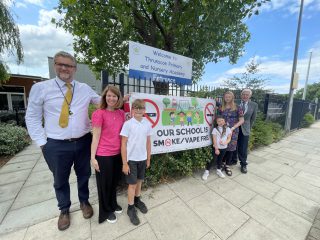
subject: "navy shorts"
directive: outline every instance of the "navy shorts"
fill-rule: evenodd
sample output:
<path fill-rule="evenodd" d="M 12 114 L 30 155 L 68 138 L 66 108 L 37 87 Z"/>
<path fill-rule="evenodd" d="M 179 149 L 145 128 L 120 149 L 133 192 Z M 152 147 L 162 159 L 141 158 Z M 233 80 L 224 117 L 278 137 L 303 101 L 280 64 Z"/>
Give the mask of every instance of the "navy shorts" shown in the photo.
<path fill-rule="evenodd" d="M 128 184 L 133 185 L 137 183 L 137 180 L 144 180 L 145 176 L 146 164 L 146 160 L 142 161 L 130 161 L 129 159 L 128 163 L 130 170 L 130 172 L 127 176 L 126 174 L 126 179 Z"/>

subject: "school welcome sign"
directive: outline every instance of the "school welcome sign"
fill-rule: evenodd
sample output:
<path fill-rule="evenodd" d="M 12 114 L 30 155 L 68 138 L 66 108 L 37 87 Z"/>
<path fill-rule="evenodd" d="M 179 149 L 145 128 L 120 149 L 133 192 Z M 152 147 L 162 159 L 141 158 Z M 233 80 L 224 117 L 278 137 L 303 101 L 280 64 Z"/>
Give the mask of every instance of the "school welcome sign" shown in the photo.
<path fill-rule="evenodd" d="M 180 84 L 185 85 L 192 85 L 192 59 L 166 51 L 131 41 L 129 41 L 129 78 L 151 79 L 152 81 L 172 83 Z"/>
<path fill-rule="evenodd" d="M 162 153 L 186 150 L 208 146 L 212 144 L 211 135 L 214 117 L 215 101 L 212 99 L 207 99 L 188 97 L 167 96 L 141 93 L 132 93 L 130 96 L 130 105 L 136 99 L 143 99 L 146 104 L 146 111 L 145 118 L 151 123 L 153 128 L 152 141 L 152 154 Z"/>

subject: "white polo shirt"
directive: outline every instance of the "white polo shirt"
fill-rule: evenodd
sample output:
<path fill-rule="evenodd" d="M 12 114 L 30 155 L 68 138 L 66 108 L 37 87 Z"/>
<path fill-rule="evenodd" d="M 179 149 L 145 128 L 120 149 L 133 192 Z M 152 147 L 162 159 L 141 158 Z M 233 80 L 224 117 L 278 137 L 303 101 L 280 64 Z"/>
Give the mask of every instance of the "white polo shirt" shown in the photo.
<path fill-rule="evenodd" d="M 222 127 L 217 126 L 217 128 L 214 128 L 212 132 L 213 137 L 216 136 L 216 140 L 218 149 L 226 149 L 228 145 L 228 144 L 225 145 L 221 144 L 221 140 L 223 142 L 227 141 L 228 136 L 232 134 L 231 130 L 228 126 L 226 129 L 226 131 L 224 135 L 222 135 L 223 130 Z"/>
<path fill-rule="evenodd" d="M 136 161 L 143 161 L 147 159 L 147 137 L 152 135 L 152 127 L 150 122 L 148 122 L 144 117 L 141 122 L 140 122 L 133 117 L 129 120 L 125 122 L 120 133 L 121 136 L 124 136 L 128 138 L 127 145 L 127 160 Z"/>

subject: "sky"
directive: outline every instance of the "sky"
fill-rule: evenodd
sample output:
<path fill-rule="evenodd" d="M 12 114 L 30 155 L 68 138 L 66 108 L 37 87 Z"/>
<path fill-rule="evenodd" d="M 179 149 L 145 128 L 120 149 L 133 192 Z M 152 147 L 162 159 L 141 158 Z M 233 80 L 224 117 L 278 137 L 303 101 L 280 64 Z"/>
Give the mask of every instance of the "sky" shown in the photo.
<path fill-rule="evenodd" d="M 253 58 L 259 63 L 260 75 L 267 80 L 266 88 L 272 90 L 277 93 L 288 93 L 290 84 L 297 30 L 300 0 L 272 0 L 260 9 L 260 14 L 245 21 L 251 34 L 251 39 L 245 46 L 243 55 L 234 66 L 229 63 L 227 58 L 223 59 L 217 63 L 208 63 L 205 69 L 205 73 L 202 77 L 200 84 L 218 87 L 222 85 L 224 80 L 244 72 L 246 64 Z M 2 60 L 6 62 L 9 67 L 12 74 L 18 74 L 38 76 L 49 78 L 48 62 L 47 57 L 51 57 L 58 51 L 63 50 L 73 53 L 73 44 L 72 36 L 50 22 L 52 18 L 62 18 L 55 9 L 59 2 L 55 0 L 4 0 L 8 4 L 20 31 L 20 35 L 24 51 L 24 63 L 20 65 L 16 65 L 16 60 L 11 56 L 1 56 Z M 312 50 L 312 55 L 310 67 L 308 83 L 320 82 L 320 0 L 305 0 L 301 26 L 299 51 L 297 65 L 297 71 L 299 74 L 299 88 L 304 87 L 306 79 L 310 53 Z"/>

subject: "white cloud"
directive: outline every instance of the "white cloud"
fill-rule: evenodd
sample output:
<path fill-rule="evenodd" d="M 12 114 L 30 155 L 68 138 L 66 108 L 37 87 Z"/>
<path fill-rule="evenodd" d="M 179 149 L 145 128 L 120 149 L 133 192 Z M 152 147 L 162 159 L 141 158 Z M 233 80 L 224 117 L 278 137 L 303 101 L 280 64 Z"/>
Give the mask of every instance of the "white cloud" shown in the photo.
<path fill-rule="evenodd" d="M 268 79 L 268 82 L 266 88 L 271 89 L 278 93 L 288 93 L 290 85 L 292 70 L 293 60 L 274 60 L 270 58 L 260 57 L 262 56 L 256 56 L 255 58 L 260 64 L 259 68 L 260 70 L 259 74 Z M 313 46 L 312 50 L 313 52 L 310 67 L 308 83 L 320 82 L 320 42 L 316 42 Z M 212 86 L 221 87 L 225 79 L 228 79 L 232 77 L 237 74 L 245 73 L 245 65 L 250 62 L 252 58 L 245 63 L 241 66 L 232 68 L 226 71 L 222 74 L 211 78 L 201 83 L 206 84 Z M 301 54 L 303 56 L 298 59 L 296 72 L 300 73 L 299 74 L 299 83 L 298 88 L 303 88 L 306 80 L 307 71 L 309 62 L 309 51 L 306 52 Z"/>
<path fill-rule="evenodd" d="M 37 5 L 38 6 L 43 7 L 44 5 L 45 0 L 24 0 L 24 3 L 29 4 Z"/>
<path fill-rule="evenodd" d="M 301 1 L 299 0 L 274 0 L 262 5 L 263 6 L 259 9 L 262 11 L 267 11 L 282 10 L 286 12 L 291 15 L 291 14 L 295 14 L 299 12 L 300 8 Z M 314 11 L 315 10 L 316 11 L 320 10 L 320 0 L 305 0 L 304 3 L 304 14 L 306 9 Z M 307 16 L 310 17 L 312 16 Z"/>
<path fill-rule="evenodd" d="M 44 77 L 48 77 L 48 62 L 47 57 L 50 56 L 52 57 L 57 51 L 63 50 L 68 52 L 73 53 L 73 39 L 71 34 L 67 33 L 62 29 L 57 27 L 51 23 L 51 18 L 54 17 L 60 18 L 61 16 L 54 10 L 48 11 L 43 9 L 39 11 L 39 16 L 38 25 L 19 25 L 20 35 L 24 51 L 24 62 L 22 65 L 18 66 L 13 58 L 8 59 L 8 63 L 11 73 L 27 74 L 40 76 Z"/>
<path fill-rule="evenodd" d="M 15 6 L 18 8 L 27 8 L 27 5 L 26 4 L 21 2 L 17 2 Z"/>

